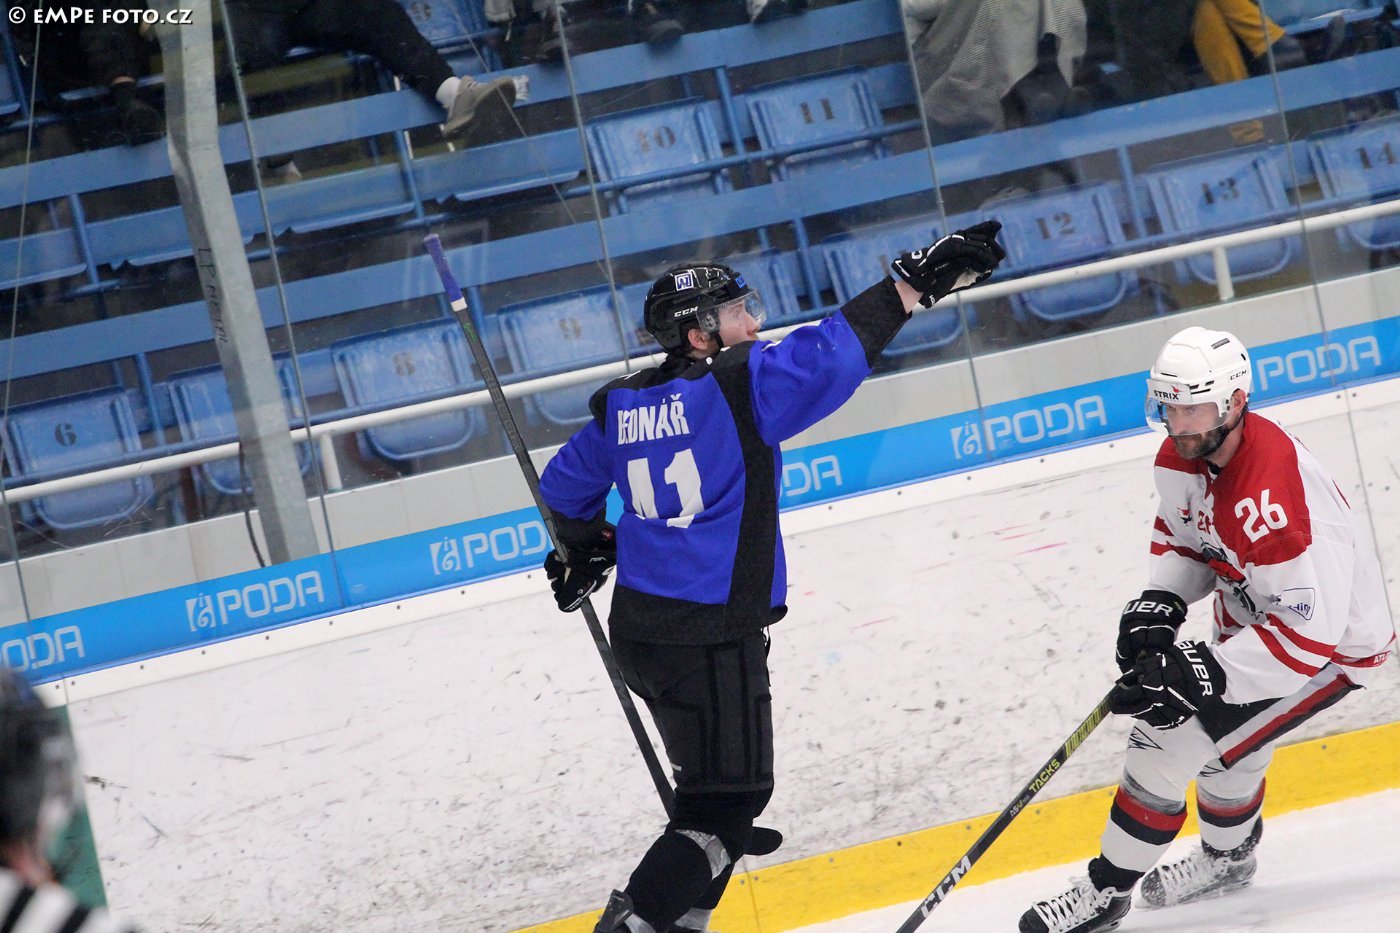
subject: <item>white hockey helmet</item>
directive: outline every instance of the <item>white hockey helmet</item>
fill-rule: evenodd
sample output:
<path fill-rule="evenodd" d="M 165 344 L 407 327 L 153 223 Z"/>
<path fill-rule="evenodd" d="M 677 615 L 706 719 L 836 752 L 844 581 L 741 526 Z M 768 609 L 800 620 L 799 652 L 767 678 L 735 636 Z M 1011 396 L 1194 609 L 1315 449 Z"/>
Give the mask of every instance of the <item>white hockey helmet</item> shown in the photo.
<path fill-rule="evenodd" d="M 1231 399 L 1236 389 L 1244 390 L 1246 397 L 1252 392 L 1252 369 L 1247 350 L 1238 338 L 1229 333 L 1193 326 L 1181 331 L 1169 339 L 1160 351 L 1147 379 L 1146 419 L 1149 427 L 1171 434 L 1166 415 L 1167 406 L 1189 406 L 1214 402 L 1218 416 L 1214 423 L 1203 430 L 1211 430 L 1224 424 L 1230 411 Z M 1190 433 L 1202 433 L 1198 427 Z"/>

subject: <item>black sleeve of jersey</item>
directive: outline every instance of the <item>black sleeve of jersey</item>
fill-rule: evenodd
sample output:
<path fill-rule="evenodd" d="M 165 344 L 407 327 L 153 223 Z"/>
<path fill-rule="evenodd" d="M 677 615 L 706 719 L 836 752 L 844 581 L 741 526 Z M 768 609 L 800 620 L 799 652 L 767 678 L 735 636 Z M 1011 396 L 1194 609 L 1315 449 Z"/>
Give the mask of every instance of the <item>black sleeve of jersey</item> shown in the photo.
<path fill-rule="evenodd" d="M 636 374 L 630 373 L 613 379 L 593 393 L 589 400 L 590 413 L 599 426 L 606 430 L 607 396 L 610 391 L 619 386 Z"/>
<path fill-rule="evenodd" d="M 606 507 L 588 519 L 575 519 L 558 512 L 553 513 L 555 528 L 566 549 L 594 546 L 606 525 Z"/>
<path fill-rule="evenodd" d="M 865 351 L 867 365 L 873 367 L 881 352 L 910 316 L 904 309 L 902 300 L 892 278 L 886 276 L 881 281 L 852 298 L 841 310 Z"/>

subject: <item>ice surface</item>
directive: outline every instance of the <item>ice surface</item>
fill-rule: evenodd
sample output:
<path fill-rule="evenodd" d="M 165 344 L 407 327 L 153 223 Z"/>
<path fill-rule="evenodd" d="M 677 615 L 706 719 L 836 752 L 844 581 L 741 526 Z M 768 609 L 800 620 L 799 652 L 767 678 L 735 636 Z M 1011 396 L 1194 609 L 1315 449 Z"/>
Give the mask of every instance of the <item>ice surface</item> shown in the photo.
<path fill-rule="evenodd" d="M 1400 789 L 1292 813 L 1268 820 L 1258 854 L 1259 868 L 1252 886 L 1225 896 L 1175 908 L 1130 911 L 1119 929 L 1120 933 L 1263 933 L 1393 933 L 1400 928 L 1400 796 Z M 1034 871 L 985 884 L 960 887 L 921 924 L 919 933 L 1014 933 L 1021 914 L 1035 902 L 1066 890 L 1070 876 L 1086 872 L 1084 862 Z M 795 933 L 893 933 L 918 904 L 914 902 L 803 928 Z M 1177 839 L 1166 858 L 1178 858 L 1200 842 L 1195 835 Z M 941 874 L 946 867 L 936 867 L 929 874 Z"/>

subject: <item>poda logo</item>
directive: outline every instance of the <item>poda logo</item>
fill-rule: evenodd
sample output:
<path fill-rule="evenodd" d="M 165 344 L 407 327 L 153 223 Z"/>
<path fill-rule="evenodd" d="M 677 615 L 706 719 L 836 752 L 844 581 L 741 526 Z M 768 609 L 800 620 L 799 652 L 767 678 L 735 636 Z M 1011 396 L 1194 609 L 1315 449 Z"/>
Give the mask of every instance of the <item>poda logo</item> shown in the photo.
<path fill-rule="evenodd" d="M 326 600 L 320 574 L 316 571 L 309 571 L 290 578 L 280 577 L 218 591 L 212 594 L 198 594 L 186 600 L 187 620 L 191 631 L 217 628 L 234 621 L 251 620 L 294 609 L 300 610 L 323 604 Z"/>
<path fill-rule="evenodd" d="M 549 540 L 541 522 L 534 520 L 495 529 L 489 532 L 475 533 L 456 538 L 446 538 L 430 543 L 429 547 L 434 576 L 459 573 L 468 568 L 475 568 L 479 562 L 498 563 L 545 552 Z"/>
<path fill-rule="evenodd" d="M 26 636 L 7 640 L 0 644 L 0 658 L 6 666 L 19 671 L 42 668 L 65 661 L 68 657 L 85 658 L 85 653 L 81 630 L 74 625 L 55 629 L 53 633 L 39 632 Z"/>
<path fill-rule="evenodd" d="M 950 429 L 955 460 L 967 455 L 980 454 L 983 450 L 994 451 L 1082 433 L 1094 427 L 1104 428 L 1108 426 L 1105 401 L 1101 395 L 1076 398 L 1072 403 L 1057 402 L 1037 408 L 1029 408 L 1010 415 L 997 415 L 986 418 L 979 433 L 974 421 Z"/>
<path fill-rule="evenodd" d="M 1341 343 L 1326 343 L 1315 348 L 1298 350 L 1287 354 L 1259 358 L 1255 365 L 1260 391 L 1266 391 L 1274 384 L 1281 382 L 1291 385 L 1305 385 L 1334 376 L 1348 376 L 1381 370 L 1384 361 L 1375 336 L 1364 336 Z"/>
<path fill-rule="evenodd" d="M 802 495 L 810 491 L 819 491 L 827 487 L 840 487 L 843 483 L 839 460 L 834 456 L 817 457 L 809 463 L 797 461 L 784 465 L 782 476 L 783 494 L 789 496 Z"/>

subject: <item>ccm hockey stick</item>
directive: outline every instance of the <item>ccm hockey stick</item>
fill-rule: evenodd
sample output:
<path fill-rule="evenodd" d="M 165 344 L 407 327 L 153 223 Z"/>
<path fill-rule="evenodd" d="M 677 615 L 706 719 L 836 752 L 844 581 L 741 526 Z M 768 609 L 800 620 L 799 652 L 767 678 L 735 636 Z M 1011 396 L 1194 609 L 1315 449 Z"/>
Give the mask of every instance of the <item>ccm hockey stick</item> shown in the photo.
<path fill-rule="evenodd" d="M 898 929 L 897 933 L 913 933 L 937 906 L 943 902 L 951 890 L 967 873 L 1025 807 L 1037 794 L 1109 713 L 1109 695 L 1106 695 L 1083 722 L 1077 727 L 1017 796 L 1000 814 Z"/>
<path fill-rule="evenodd" d="M 553 514 L 542 498 L 539 487 L 539 476 L 507 403 L 497 375 L 471 318 L 467 303 L 446 261 L 438 234 L 429 234 L 423 242 L 433 261 L 455 316 L 465 335 L 478 371 L 482 376 L 513 451 L 547 531 L 561 559 L 567 562 L 567 550 L 557 533 Z M 590 600 L 585 598 L 580 607 L 586 623 L 668 816 L 674 812 L 675 795 L 629 693 Z"/>
<path fill-rule="evenodd" d="M 454 314 L 466 338 L 478 370 L 482 375 L 497 414 L 506 432 L 513 451 L 547 531 L 562 559 L 567 561 L 567 550 L 557 535 L 553 514 L 540 495 L 538 474 L 507 403 L 496 373 L 472 320 L 466 301 L 446 261 L 438 234 L 429 234 L 423 242 L 433 261 Z M 674 815 L 675 793 L 658 758 L 622 676 L 590 600 L 585 598 L 581 606 L 583 616 L 668 817 Z M 784 840 L 780 832 L 771 828 L 754 827 L 752 840 L 746 853 L 750 855 L 766 855 L 776 850 Z"/>

